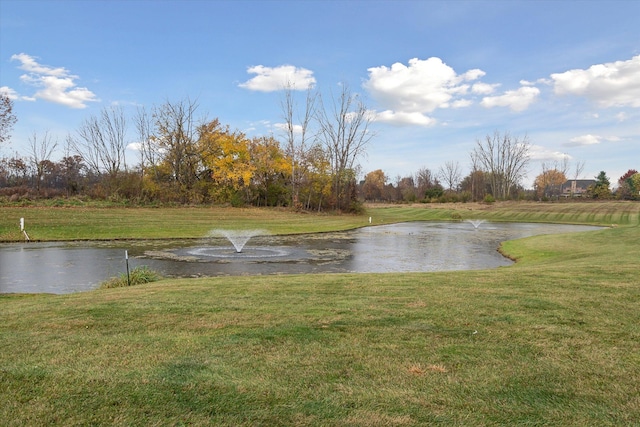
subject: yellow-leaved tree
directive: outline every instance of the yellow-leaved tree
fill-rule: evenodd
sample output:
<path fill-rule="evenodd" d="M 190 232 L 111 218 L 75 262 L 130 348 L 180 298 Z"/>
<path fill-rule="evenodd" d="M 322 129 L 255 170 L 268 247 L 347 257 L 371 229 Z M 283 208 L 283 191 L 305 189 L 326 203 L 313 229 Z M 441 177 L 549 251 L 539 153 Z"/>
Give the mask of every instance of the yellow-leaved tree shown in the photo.
<path fill-rule="evenodd" d="M 215 119 L 200 126 L 198 130 L 198 148 L 203 165 L 212 182 L 210 194 L 215 201 L 222 202 L 241 203 L 245 200 L 255 169 L 251 159 L 249 148 L 249 141 L 245 135 L 239 131 L 231 132 L 228 126 L 223 126 Z"/>
<path fill-rule="evenodd" d="M 255 137 L 250 142 L 249 146 L 250 154 L 254 168 L 252 183 L 252 187 L 254 190 L 254 202 L 258 205 L 277 206 L 284 205 L 290 202 L 289 197 L 289 190 L 286 185 L 291 181 L 292 167 L 292 163 L 282 150 L 278 141 L 272 137 Z"/>
<path fill-rule="evenodd" d="M 301 206 L 308 210 L 315 209 L 320 210 L 329 206 L 332 188 L 331 169 L 329 154 L 325 151 L 321 145 L 317 144 L 312 146 L 305 152 L 298 169 L 301 173 L 299 199 Z"/>

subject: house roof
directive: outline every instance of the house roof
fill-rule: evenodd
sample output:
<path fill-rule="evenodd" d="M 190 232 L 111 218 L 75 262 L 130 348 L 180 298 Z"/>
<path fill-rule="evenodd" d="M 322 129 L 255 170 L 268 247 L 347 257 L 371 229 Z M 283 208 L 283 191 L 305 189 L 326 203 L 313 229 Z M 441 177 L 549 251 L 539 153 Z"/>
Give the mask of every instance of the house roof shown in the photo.
<path fill-rule="evenodd" d="M 587 187 L 591 185 L 595 185 L 596 181 L 597 180 L 591 179 L 581 179 L 577 180 L 567 180 L 563 185 L 563 187 L 568 186 L 570 187 L 574 181 L 576 182 L 576 186 L 579 187 Z"/>

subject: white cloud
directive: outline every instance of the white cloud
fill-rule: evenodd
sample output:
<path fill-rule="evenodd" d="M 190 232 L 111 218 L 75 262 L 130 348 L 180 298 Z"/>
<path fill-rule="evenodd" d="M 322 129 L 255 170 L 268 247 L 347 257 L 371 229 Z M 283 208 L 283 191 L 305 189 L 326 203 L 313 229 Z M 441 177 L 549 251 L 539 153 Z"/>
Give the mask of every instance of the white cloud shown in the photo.
<path fill-rule="evenodd" d="M 11 100 L 21 100 L 34 101 L 35 99 L 31 97 L 22 96 L 17 93 L 14 89 L 10 88 L 7 86 L 4 86 L 0 87 L 0 95 L 8 98 Z"/>
<path fill-rule="evenodd" d="M 623 112 L 621 112 L 617 114 L 616 117 L 619 122 L 623 122 L 627 120 L 628 118 L 628 117 L 627 113 Z"/>
<path fill-rule="evenodd" d="M 409 125 L 430 126 L 435 124 L 436 120 L 425 115 L 419 112 L 396 112 L 389 110 L 387 110 L 376 114 L 375 121 L 389 123 L 399 125 Z"/>
<path fill-rule="evenodd" d="M 462 75 L 461 76 L 462 79 L 468 81 L 472 81 L 484 76 L 487 74 L 483 71 L 479 69 L 473 69 L 468 71 Z"/>
<path fill-rule="evenodd" d="M 66 77 L 62 78 L 53 76 L 40 76 L 34 77 L 31 75 L 26 78 L 21 78 L 21 80 L 35 86 L 43 87 L 43 89 L 38 91 L 34 94 L 34 98 L 40 98 L 52 102 L 61 104 L 73 108 L 86 108 L 86 102 L 96 101 L 95 94 L 86 88 L 76 88 L 74 81 L 75 76 Z"/>
<path fill-rule="evenodd" d="M 147 150 L 152 149 L 158 153 L 166 153 L 166 148 L 160 147 L 157 142 L 153 140 L 149 140 L 144 144 L 140 141 L 132 142 L 127 144 L 126 149 L 133 151 L 141 152 L 145 145 Z"/>
<path fill-rule="evenodd" d="M 370 121 L 375 121 L 377 118 L 377 112 L 374 110 L 366 110 L 362 116 L 365 120 Z M 345 115 L 345 120 L 348 124 L 349 123 L 356 119 L 360 117 L 360 114 L 354 111 L 350 111 L 352 112 L 347 112 Z"/>
<path fill-rule="evenodd" d="M 594 65 L 587 69 L 575 69 L 550 75 L 554 82 L 554 92 L 559 95 L 573 95 L 584 96 L 602 107 L 618 107 L 627 106 L 640 108 L 640 54 L 629 60 Z"/>
<path fill-rule="evenodd" d="M 471 89 L 474 94 L 485 95 L 486 95 L 490 94 L 494 92 L 495 88 L 499 86 L 499 84 L 489 84 L 481 82 L 480 82 L 473 84 L 473 85 Z"/>
<path fill-rule="evenodd" d="M 433 57 L 426 60 L 411 59 L 408 66 L 397 62 L 390 67 L 384 66 L 369 68 L 369 80 L 363 84 L 380 103 L 395 110 L 411 112 L 431 112 L 438 108 L 446 107 L 454 95 L 458 93 L 466 93 L 468 86 L 459 84 L 465 77 L 457 75 L 454 69 L 443 63 L 441 59 Z"/>
<path fill-rule="evenodd" d="M 481 105 L 487 108 L 500 107 L 508 107 L 512 110 L 518 112 L 527 109 L 537 98 L 540 93 L 539 88 L 528 86 L 521 86 L 519 89 L 506 91 L 503 95 L 482 98 Z"/>
<path fill-rule="evenodd" d="M 570 142 L 563 144 L 566 146 L 586 146 L 599 144 L 603 138 L 597 135 L 588 134 L 586 135 L 579 136 L 570 139 Z"/>
<path fill-rule="evenodd" d="M 473 101 L 468 99 L 459 99 L 461 100 L 457 100 L 452 103 L 451 102 L 451 107 L 454 108 L 460 108 L 467 107 L 473 104 Z"/>
<path fill-rule="evenodd" d="M 68 71 L 62 67 L 57 68 L 53 68 L 46 66 L 37 63 L 36 58 L 26 54 L 21 53 L 12 55 L 11 60 L 16 60 L 20 61 L 22 65 L 19 68 L 33 74 L 41 74 L 54 76 L 61 77 L 68 75 Z"/>
<path fill-rule="evenodd" d="M 78 87 L 75 82 L 79 77 L 71 74 L 64 67 L 54 68 L 39 64 L 34 57 L 21 53 L 22 54 L 12 55 L 11 60 L 17 60 L 22 64 L 18 67 L 28 73 L 20 76 L 21 81 L 28 85 L 41 88 L 31 97 L 21 97 L 28 100 L 42 99 L 47 101 L 65 105 L 71 108 L 85 108 L 87 102 L 93 102 L 98 101 L 95 94 L 86 88 Z"/>
<path fill-rule="evenodd" d="M 285 123 L 274 123 L 274 127 L 278 130 L 284 132 L 288 132 L 288 125 Z M 294 123 L 293 128 L 293 133 L 296 134 L 302 134 L 302 129 L 303 129 L 301 125 L 295 125 Z"/>
<path fill-rule="evenodd" d="M 468 105 L 472 103 L 459 98 L 469 93 L 470 85 L 466 83 L 477 79 L 485 75 L 484 71 L 477 69 L 473 69 L 458 75 L 455 70 L 436 57 L 432 57 L 425 60 L 421 60 L 417 58 L 410 59 L 407 65 L 400 63 L 394 63 L 391 67 L 383 66 L 368 68 L 369 78 L 363 85 L 382 107 L 388 109 L 378 115 L 378 120 L 392 122 L 400 124 L 412 124 L 431 125 L 435 120 L 425 115 L 439 108 L 459 107 Z"/>
<path fill-rule="evenodd" d="M 290 65 L 284 65 L 273 68 L 260 65 L 247 68 L 248 74 L 255 74 L 257 75 L 246 82 L 239 84 L 240 87 L 251 90 L 257 91 L 268 92 L 277 91 L 289 86 L 296 90 L 306 90 L 315 86 L 316 81 L 312 71 L 304 68 L 300 68 Z"/>
<path fill-rule="evenodd" d="M 615 136 L 604 136 L 588 134 L 580 136 L 571 138 L 569 142 L 564 144 L 566 146 L 586 146 L 599 144 L 603 141 L 610 142 L 617 142 L 623 140 L 619 137 Z"/>
<path fill-rule="evenodd" d="M 534 82 L 529 81 L 524 79 L 519 82 L 522 86 L 533 86 L 537 84 L 546 85 L 551 85 L 551 81 L 547 79 L 541 78 L 542 79 L 538 79 Z"/>
<path fill-rule="evenodd" d="M 534 160 L 547 161 L 561 161 L 565 159 L 570 160 L 573 158 L 568 154 L 553 150 L 537 145 L 530 145 L 530 159 Z"/>
<path fill-rule="evenodd" d="M 19 96 L 16 91 L 12 89 L 7 86 L 3 86 L 1 87 L 0 88 L 0 96 L 8 97 L 8 98 L 12 100 L 16 100 Z"/>

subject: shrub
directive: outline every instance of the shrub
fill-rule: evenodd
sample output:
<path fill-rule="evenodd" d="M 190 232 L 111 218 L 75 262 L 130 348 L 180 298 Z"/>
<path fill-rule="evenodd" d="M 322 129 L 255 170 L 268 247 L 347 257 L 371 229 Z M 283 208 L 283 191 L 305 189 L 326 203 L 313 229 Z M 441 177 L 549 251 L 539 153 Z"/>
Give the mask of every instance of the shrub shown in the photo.
<path fill-rule="evenodd" d="M 126 273 L 122 273 L 120 276 L 112 278 L 104 282 L 100 286 L 101 289 L 124 287 L 153 282 L 161 279 L 161 277 L 158 273 L 151 270 L 146 266 L 140 266 L 131 270 L 128 278 Z"/>
<path fill-rule="evenodd" d="M 355 214 L 364 214 L 365 212 L 364 204 L 362 201 L 356 200 L 352 200 L 349 207 L 349 212 Z"/>
<path fill-rule="evenodd" d="M 484 203 L 491 204 L 495 202 L 495 198 L 490 194 L 488 194 L 483 198 Z"/>
<path fill-rule="evenodd" d="M 460 193 L 460 198 L 461 202 L 466 203 L 472 200 L 472 196 L 470 192 L 468 191 L 464 191 Z"/>
<path fill-rule="evenodd" d="M 436 199 L 444 194 L 444 191 L 439 187 L 434 187 L 427 189 L 425 192 L 425 198 L 430 199 Z"/>
<path fill-rule="evenodd" d="M 244 201 L 243 195 L 240 191 L 236 191 L 236 192 L 232 194 L 229 201 L 231 205 L 232 206 L 237 208 L 246 206 L 245 205 L 245 199 Z"/>

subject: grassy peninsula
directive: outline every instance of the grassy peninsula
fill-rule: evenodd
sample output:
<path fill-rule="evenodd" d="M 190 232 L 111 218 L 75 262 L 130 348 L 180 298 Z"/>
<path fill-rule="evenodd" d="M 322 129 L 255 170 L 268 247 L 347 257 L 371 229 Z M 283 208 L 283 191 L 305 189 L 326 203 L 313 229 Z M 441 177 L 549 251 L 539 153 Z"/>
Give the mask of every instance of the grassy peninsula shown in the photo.
<path fill-rule="evenodd" d="M 319 426 L 526 425 L 640 425 L 640 263 L 640 203 L 604 202 L 600 203 L 500 203 L 493 205 L 437 205 L 372 207 L 363 216 L 303 214 L 275 210 L 206 208 L 0 207 L 0 241 L 20 240 L 17 218 L 24 217 L 32 238 L 42 240 L 199 237 L 212 228 L 262 228 L 274 233 L 320 232 L 367 225 L 399 221 L 470 219 L 596 224 L 609 227 L 600 231 L 534 237 L 504 243 L 502 251 L 518 261 L 514 266 L 492 270 L 411 274 L 359 274 L 170 279 L 129 288 L 104 289 L 69 295 L 0 295 L 0 425 L 123 425 Z"/>

